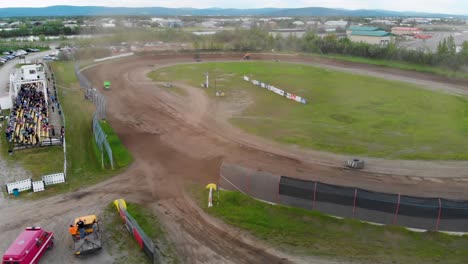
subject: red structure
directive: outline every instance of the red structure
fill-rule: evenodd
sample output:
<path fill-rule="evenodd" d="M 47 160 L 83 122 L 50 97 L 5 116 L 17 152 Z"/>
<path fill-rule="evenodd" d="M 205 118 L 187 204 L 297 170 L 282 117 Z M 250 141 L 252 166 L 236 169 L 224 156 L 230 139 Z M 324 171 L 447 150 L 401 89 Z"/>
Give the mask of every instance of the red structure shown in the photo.
<path fill-rule="evenodd" d="M 423 30 L 419 28 L 411 27 L 394 27 L 391 29 L 391 33 L 396 34 L 394 35 L 402 36 L 406 35 L 409 36 L 413 36 L 417 34 L 420 34 Z"/>
<path fill-rule="evenodd" d="M 432 35 L 418 34 L 414 34 L 414 37 L 418 39 L 423 39 L 423 40 L 432 38 L 433 37 Z"/>

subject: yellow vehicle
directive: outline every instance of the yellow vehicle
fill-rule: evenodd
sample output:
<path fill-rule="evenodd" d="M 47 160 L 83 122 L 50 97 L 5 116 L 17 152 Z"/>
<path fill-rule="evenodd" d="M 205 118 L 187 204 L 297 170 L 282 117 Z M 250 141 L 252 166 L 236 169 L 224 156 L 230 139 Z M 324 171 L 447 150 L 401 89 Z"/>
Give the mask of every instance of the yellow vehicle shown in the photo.
<path fill-rule="evenodd" d="M 78 232 L 75 234 L 71 234 L 74 242 L 75 255 L 83 255 L 92 253 L 100 250 L 102 247 L 101 235 L 96 215 L 89 215 L 85 216 L 79 217 L 74 220 L 73 225 L 74 226 L 78 227 Z M 83 230 L 80 230 L 80 225 L 83 226 Z"/>

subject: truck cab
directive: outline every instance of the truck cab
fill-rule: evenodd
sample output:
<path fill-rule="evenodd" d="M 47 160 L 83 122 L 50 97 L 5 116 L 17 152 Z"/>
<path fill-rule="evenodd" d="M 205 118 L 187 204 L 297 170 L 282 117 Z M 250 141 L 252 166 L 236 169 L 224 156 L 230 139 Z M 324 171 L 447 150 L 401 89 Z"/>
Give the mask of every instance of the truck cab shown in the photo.
<path fill-rule="evenodd" d="M 40 227 L 27 227 L 17 238 L 10 246 L 4 254 L 2 260 L 2 264 L 37 264 L 44 253 L 48 249 L 52 247 L 54 242 L 54 237 L 52 232 L 48 232 Z"/>

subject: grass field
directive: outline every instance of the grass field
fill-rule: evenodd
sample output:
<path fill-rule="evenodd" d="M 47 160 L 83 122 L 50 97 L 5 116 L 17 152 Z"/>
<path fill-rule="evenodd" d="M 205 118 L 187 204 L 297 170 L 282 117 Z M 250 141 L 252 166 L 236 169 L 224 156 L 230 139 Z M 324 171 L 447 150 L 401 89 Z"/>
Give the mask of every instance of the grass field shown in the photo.
<path fill-rule="evenodd" d="M 238 192 L 220 191 L 219 205 L 214 201 L 215 206 L 207 209 L 206 200 L 208 196 L 207 191 L 194 187 L 193 194 L 200 206 L 208 213 L 221 219 L 226 223 L 245 230 L 269 244 L 292 254 L 318 256 L 340 260 L 355 261 L 352 263 L 404 263 L 408 264 L 429 263 L 468 263 L 468 252 L 466 248 L 468 241 L 468 236 L 461 237 L 451 236 L 435 232 L 419 233 L 411 232 L 397 226 L 376 226 L 349 219 L 341 220 L 327 216 L 315 211 L 309 211 L 297 208 L 270 205 L 253 199 Z"/>
<path fill-rule="evenodd" d="M 112 150 L 116 167 L 117 168 L 123 168 L 129 165 L 133 160 L 133 158 L 131 154 L 125 147 L 120 140 L 120 139 L 114 130 L 106 120 L 102 120 L 101 119 L 100 124 L 104 132 L 107 136 L 107 140 Z"/>
<path fill-rule="evenodd" d="M 237 62 L 235 63 L 206 63 L 183 65 L 166 68 L 150 73 L 150 77 L 157 81 L 182 82 L 198 87 L 204 80 L 204 72 L 210 72 L 211 86 L 205 91 L 214 98 L 215 90 L 223 91 L 227 96 L 221 100 L 233 101 L 246 94 L 255 101 L 239 115 L 231 118 L 230 122 L 248 132 L 274 140 L 278 142 L 332 152 L 394 159 L 457 160 L 468 160 L 468 99 L 425 90 L 411 84 L 329 70 L 310 66 L 270 62 Z M 289 100 L 242 80 L 243 74 L 306 98 L 309 103 L 305 105 Z"/>
<path fill-rule="evenodd" d="M 21 166 L 22 167 L 31 173 L 33 181 L 40 180 L 43 175 L 46 175 L 56 173 L 63 171 L 63 150 L 61 146 L 52 147 L 36 148 L 14 151 L 12 155 L 8 155 L 8 143 L 5 135 L 0 135 L 0 144 L 1 156 L 7 163 L 9 167 Z"/>

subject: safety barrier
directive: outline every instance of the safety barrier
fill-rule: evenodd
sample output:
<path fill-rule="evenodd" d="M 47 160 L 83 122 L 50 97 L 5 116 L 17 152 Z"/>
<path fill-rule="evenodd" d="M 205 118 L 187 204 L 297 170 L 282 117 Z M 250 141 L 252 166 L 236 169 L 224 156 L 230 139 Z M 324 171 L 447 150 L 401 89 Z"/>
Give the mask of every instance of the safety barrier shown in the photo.
<path fill-rule="evenodd" d="M 53 174 L 42 176 L 42 179 L 45 185 L 51 185 L 55 184 L 64 183 L 65 181 L 65 177 L 63 173 L 56 173 L 58 174 Z"/>
<path fill-rule="evenodd" d="M 359 219 L 368 222 L 383 224 L 398 225 L 416 229 L 457 232 L 468 232 L 468 201 L 444 199 L 440 198 L 426 198 L 397 194 L 381 193 L 353 187 L 346 187 L 322 183 L 315 181 L 309 181 L 276 175 L 263 171 L 253 170 L 233 165 L 223 164 L 219 184 L 221 188 L 240 191 L 255 198 L 274 203 L 314 210 L 335 216 Z"/>
<path fill-rule="evenodd" d="M 13 190 L 17 188 L 19 192 L 30 190 L 32 187 L 32 180 L 30 179 L 25 179 L 27 180 L 16 181 L 18 182 L 10 183 L 6 184 L 6 189 L 8 194 L 13 194 Z"/>
<path fill-rule="evenodd" d="M 36 182 L 32 182 L 33 193 L 34 192 L 38 192 L 43 191 L 45 190 L 45 186 L 44 181 L 34 181 Z"/>
<path fill-rule="evenodd" d="M 152 263 L 161 263 L 161 254 L 158 249 L 153 242 L 140 227 L 137 222 L 126 209 L 127 207 L 124 199 L 120 199 L 113 201 L 129 233 L 132 234 L 139 245 L 148 257 L 151 259 Z"/>

